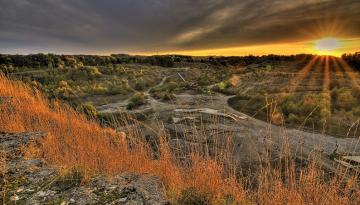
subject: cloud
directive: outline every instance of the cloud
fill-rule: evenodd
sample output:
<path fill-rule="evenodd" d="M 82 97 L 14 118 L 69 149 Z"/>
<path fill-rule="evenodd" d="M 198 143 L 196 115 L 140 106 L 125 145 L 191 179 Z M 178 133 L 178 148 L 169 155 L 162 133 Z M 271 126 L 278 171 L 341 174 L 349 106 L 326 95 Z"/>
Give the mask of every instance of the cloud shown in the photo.
<path fill-rule="evenodd" d="M 360 1 L 356 0 L 306 0 L 298 1 L 276 0 L 245 0 L 241 1 L 231 0 L 108 0 L 104 1 L 92 0 L 0 0 L 0 52 L 21 52 L 25 50 L 44 52 L 91 53 L 144 52 L 161 52 L 165 51 L 222 48 L 234 46 L 242 46 L 306 40 L 323 35 L 337 35 L 343 37 L 360 37 L 360 15 L 356 12 L 360 10 Z"/>

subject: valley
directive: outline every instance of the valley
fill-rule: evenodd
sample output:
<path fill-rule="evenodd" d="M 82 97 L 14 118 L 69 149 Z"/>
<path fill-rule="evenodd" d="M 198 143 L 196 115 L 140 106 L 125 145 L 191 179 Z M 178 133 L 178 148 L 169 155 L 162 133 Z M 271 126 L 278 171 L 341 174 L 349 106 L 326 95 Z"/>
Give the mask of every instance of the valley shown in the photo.
<path fill-rule="evenodd" d="M 49 104 L 48 112 L 45 116 L 59 115 L 48 122 L 35 112 L 30 114 L 25 110 L 23 116 L 31 116 L 23 122 L 26 128 L 23 133 L 11 133 L 3 132 L 0 136 L 2 149 L 10 150 L 10 154 L 18 157 L 9 159 L 11 170 L 19 166 L 35 166 L 35 170 L 29 173 L 9 174 L 13 179 L 20 175 L 34 181 L 30 184 L 19 184 L 35 191 L 20 193 L 22 201 L 29 197 L 34 201 L 48 201 L 59 200 L 63 197 L 92 202 L 122 200 L 139 204 L 143 197 L 154 197 L 163 202 L 170 196 L 158 195 L 142 187 L 149 179 L 162 192 L 170 188 L 157 185 L 160 181 L 144 175 L 142 166 L 121 168 L 129 163 L 141 164 L 148 163 L 150 167 L 162 163 L 177 167 L 193 167 L 192 163 L 205 161 L 209 167 L 212 160 L 222 165 L 227 174 L 232 173 L 241 178 L 251 177 L 246 183 L 251 187 L 256 187 L 259 182 L 257 178 L 262 175 L 265 167 L 300 170 L 310 167 L 316 162 L 316 167 L 324 172 L 326 177 L 344 177 L 350 180 L 356 170 L 348 169 L 338 161 L 344 157 L 360 155 L 358 123 L 359 125 L 360 80 L 359 73 L 341 58 L 307 55 L 298 56 L 228 57 L 190 57 L 181 57 L 170 64 L 162 62 L 172 56 L 154 57 L 164 60 L 154 64 L 146 62 L 153 57 L 122 57 L 120 62 L 95 65 L 83 65 L 82 59 L 70 67 L 65 59 L 61 67 L 38 69 L 8 66 L 2 70 L 5 76 L 15 82 L 20 79 L 34 95 L 36 100 L 29 100 L 31 106 L 36 106 L 36 101 L 43 103 L 36 93 L 43 92 Z M 21 139 L 40 135 L 44 138 L 35 143 L 47 150 L 47 143 L 59 143 L 59 152 L 52 155 L 64 157 L 61 166 L 71 166 L 64 177 L 73 176 L 72 163 L 85 163 L 85 169 L 97 157 L 99 165 L 90 165 L 101 174 L 118 174 L 118 169 L 123 169 L 142 174 L 134 178 L 126 173 L 117 175 L 109 180 L 96 175 L 84 186 L 77 182 L 66 187 L 47 180 L 40 174 L 45 170 L 49 172 L 51 179 L 57 181 L 61 173 L 36 158 L 31 162 L 23 156 L 19 158 L 13 149 L 24 145 L 8 137 L 14 135 Z M 1 96 L 0 104 L 9 115 L 3 113 L 4 122 L 11 124 L 12 114 L 11 106 L 21 106 L 26 101 L 22 90 L 19 97 Z M 129 179 L 141 190 L 126 193 L 127 198 L 118 199 L 129 186 L 122 182 Z M 173 183 L 174 177 L 160 175 L 167 185 Z M 95 191 L 102 186 L 106 194 L 112 194 L 109 199 Z M 62 128 L 53 138 L 46 133 L 53 133 L 57 126 Z M 86 123 L 95 123 L 95 134 Z M 68 105 L 70 110 L 65 107 L 57 111 L 59 104 Z M 121 159 L 123 155 L 132 160 L 125 163 Z M 79 162 L 78 155 L 82 156 L 85 152 L 84 162 Z M 167 162 L 167 152 L 171 153 L 171 162 Z M 116 191 L 108 187 L 115 181 Z M 46 160 L 57 165 L 57 161 L 51 158 Z M 77 112 L 82 113 L 85 117 L 75 117 Z M 85 195 L 84 190 L 91 191 L 92 195 Z M 76 153 L 74 158 L 65 153 Z M 140 62 L 130 63 L 128 58 L 133 60 Z M 68 125 L 63 119 L 71 119 Z M 78 151 L 79 143 L 84 150 Z M 83 130 L 88 134 L 82 138 Z M 110 152 L 104 155 L 102 149 Z M 5 124 L 4 129 L 12 127 Z M 182 180 L 188 180 L 184 174 Z M 47 122 L 42 126 L 42 119 Z M 42 187 L 41 183 L 50 184 Z M 294 171 L 294 176 L 300 173 Z"/>

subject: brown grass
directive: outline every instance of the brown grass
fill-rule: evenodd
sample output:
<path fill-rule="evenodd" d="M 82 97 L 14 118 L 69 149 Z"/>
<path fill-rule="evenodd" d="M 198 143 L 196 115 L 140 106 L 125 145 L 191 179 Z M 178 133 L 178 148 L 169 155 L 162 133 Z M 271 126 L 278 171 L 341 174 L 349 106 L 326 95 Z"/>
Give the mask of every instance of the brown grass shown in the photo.
<path fill-rule="evenodd" d="M 169 200 L 175 203 L 184 190 L 193 189 L 198 194 L 204 196 L 213 204 L 360 204 L 360 192 L 354 179 L 343 179 L 335 176 L 328 178 L 314 163 L 306 168 L 297 169 L 294 163 L 290 159 L 285 167 L 273 167 L 269 163 L 259 168 L 258 172 L 246 176 L 241 175 L 230 166 L 224 152 L 218 152 L 219 156 L 207 157 L 195 150 L 188 156 L 191 162 L 189 166 L 182 165 L 175 159 L 168 144 L 166 132 L 162 129 L 157 131 L 160 139 L 160 155 L 157 159 L 153 158 L 150 148 L 142 139 L 141 130 L 131 129 L 125 142 L 121 134 L 112 129 L 101 127 L 96 121 L 88 119 L 67 106 L 57 102 L 48 102 L 43 95 L 19 82 L 11 81 L 0 75 L 0 131 L 12 132 L 39 131 L 44 131 L 48 135 L 41 142 L 41 146 L 31 151 L 44 158 L 48 163 L 65 170 L 76 168 L 81 171 L 87 176 L 98 174 L 114 175 L 123 172 L 145 173 L 159 176 L 165 184 Z M 129 142 L 133 146 L 128 146 Z"/>

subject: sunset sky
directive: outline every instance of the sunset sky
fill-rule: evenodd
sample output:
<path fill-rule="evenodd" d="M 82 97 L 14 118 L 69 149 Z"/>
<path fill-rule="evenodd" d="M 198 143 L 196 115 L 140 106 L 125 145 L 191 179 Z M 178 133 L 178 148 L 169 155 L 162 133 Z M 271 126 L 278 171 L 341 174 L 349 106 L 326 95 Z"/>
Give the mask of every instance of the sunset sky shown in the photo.
<path fill-rule="evenodd" d="M 168 54 L 173 53 L 195 55 L 247 55 L 311 53 L 325 55 L 339 55 L 360 50 L 360 0 L 224 0 L 71 0 L 0 0 L 0 53 L 22 54 L 33 53 L 98 54 L 124 53 L 139 54 Z"/>

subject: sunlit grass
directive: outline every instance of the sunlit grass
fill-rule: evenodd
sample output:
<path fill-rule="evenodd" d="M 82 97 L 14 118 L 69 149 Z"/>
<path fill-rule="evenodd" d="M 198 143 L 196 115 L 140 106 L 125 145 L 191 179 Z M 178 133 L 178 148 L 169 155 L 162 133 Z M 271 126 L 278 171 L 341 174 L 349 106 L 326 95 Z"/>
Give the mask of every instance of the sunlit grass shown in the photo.
<path fill-rule="evenodd" d="M 256 172 L 243 175 L 235 169 L 237 165 L 232 162 L 230 152 L 232 144 L 228 149 L 219 150 L 215 156 L 211 157 L 194 148 L 187 157 L 192 162 L 186 166 L 181 164 L 173 155 L 168 140 L 168 135 L 161 125 L 156 132 L 160 140 L 159 147 L 160 155 L 156 160 L 152 156 L 152 152 L 148 145 L 143 141 L 142 130 L 132 126 L 127 126 L 128 132 L 127 136 L 110 128 L 101 127 L 97 122 L 90 120 L 58 102 L 50 103 L 38 92 L 20 83 L 8 80 L 4 76 L 0 76 L 0 96 L 9 100 L 0 104 L 0 131 L 14 132 L 33 131 L 42 131 L 48 134 L 40 143 L 37 157 L 42 157 L 50 164 L 63 169 L 70 169 L 75 168 L 84 173 L 91 176 L 97 174 L 114 175 L 124 172 L 144 173 L 159 176 L 166 186 L 169 200 L 175 203 L 183 191 L 192 188 L 199 194 L 206 196 L 210 204 L 359 204 L 360 192 L 354 179 L 349 179 L 334 177 L 330 178 L 313 162 L 307 167 L 297 167 L 294 160 L 286 157 L 288 149 L 282 154 L 284 163 L 275 166 L 269 161 L 259 166 Z M 194 127 L 194 131 L 198 128 Z"/>

